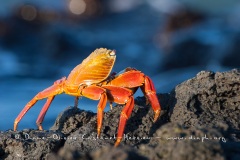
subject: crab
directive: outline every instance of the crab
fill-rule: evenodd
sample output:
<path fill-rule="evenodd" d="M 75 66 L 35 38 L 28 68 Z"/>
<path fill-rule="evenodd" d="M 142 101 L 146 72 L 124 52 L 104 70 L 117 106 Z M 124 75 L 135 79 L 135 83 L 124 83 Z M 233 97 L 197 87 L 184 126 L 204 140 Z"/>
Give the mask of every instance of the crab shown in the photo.
<path fill-rule="evenodd" d="M 91 53 L 83 62 L 75 67 L 70 73 L 68 77 L 64 77 L 60 79 L 55 81 L 53 85 L 38 93 L 33 99 L 29 101 L 16 118 L 14 122 L 14 131 L 16 131 L 18 124 L 23 117 L 32 106 L 39 100 L 43 99 L 47 99 L 37 119 L 36 123 L 39 130 L 43 130 L 42 123 L 49 107 L 53 100 L 56 95 L 64 93 L 70 95 L 75 96 L 76 98 L 75 105 L 77 102 L 79 97 L 83 96 L 93 100 L 99 100 L 97 108 L 97 134 L 99 137 L 103 121 L 103 112 L 105 108 L 108 100 L 110 102 L 110 106 L 112 109 L 112 102 L 119 104 L 125 105 L 121 111 L 117 137 L 115 144 L 115 147 L 119 145 L 122 139 L 126 123 L 130 116 L 134 107 L 134 98 L 133 96 L 136 90 L 140 87 L 147 99 L 147 102 L 150 103 L 155 114 L 154 117 L 154 123 L 160 115 L 161 107 L 157 97 L 155 88 L 153 83 L 151 79 L 140 71 L 133 68 L 128 67 L 118 74 L 114 73 L 111 74 L 111 71 L 115 62 L 116 56 L 116 52 L 113 50 L 109 50 L 104 48 L 100 48 Z"/>

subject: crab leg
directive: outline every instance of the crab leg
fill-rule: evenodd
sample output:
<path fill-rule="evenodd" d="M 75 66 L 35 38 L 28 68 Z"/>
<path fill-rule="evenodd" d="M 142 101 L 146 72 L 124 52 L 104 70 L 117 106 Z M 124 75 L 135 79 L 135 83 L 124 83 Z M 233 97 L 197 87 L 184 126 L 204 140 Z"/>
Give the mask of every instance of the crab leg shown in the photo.
<path fill-rule="evenodd" d="M 115 146 L 118 146 L 122 139 L 123 133 L 124 133 L 124 129 L 126 124 L 126 122 L 130 116 L 132 112 L 134 105 L 134 100 L 132 91 L 126 88 L 109 85 L 103 85 L 102 87 L 106 89 L 107 89 L 107 93 L 108 99 L 110 102 L 114 102 L 120 104 L 125 104 L 125 106 L 122 111 L 120 117 L 120 119 L 118 129 L 117 140 L 115 144 Z"/>
<path fill-rule="evenodd" d="M 18 130 L 17 129 L 18 124 L 23 117 L 27 112 L 37 101 L 48 97 L 52 97 L 58 94 L 61 94 L 63 91 L 63 87 L 62 87 L 64 82 L 66 78 L 65 77 L 61 79 L 54 82 L 54 84 L 41 92 L 40 92 L 30 101 L 29 101 L 17 117 L 14 122 L 14 131 Z M 51 100 L 47 101 L 43 108 L 44 110 L 44 108 L 48 108 L 49 107 L 44 107 L 51 103 L 50 101 Z M 45 114 L 44 112 L 43 114 Z"/>
<path fill-rule="evenodd" d="M 99 137 L 100 133 L 102 125 L 103 115 L 103 111 L 106 106 L 107 101 L 107 97 L 105 89 L 97 86 L 91 86 L 84 88 L 81 93 L 84 96 L 90 99 L 95 100 L 100 100 L 97 107 L 97 131 Z"/>
<path fill-rule="evenodd" d="M 43 121 L 47 111 L 49 109 L 50 105 L 52 102 L 55 96 L 51 96 L 53 97 L 49 97 L 43 107 L 37 119 L 36 123 L 38 127 L 39 130 L 43 130 L 42 125 L 41 125 Z"/>
<path fill-rule="evenodd" d="M 100 136 L 101 128 L 102 128 L 103 114 L 105 112 L 103 112 L 106 106 L 107 101 L 107 97 L 105 92 L 101 97 L 99 103 L 97 107 L 97 130 L 98 136 Z"/>
<path fill-rule="evenodd" d="M 141 89 L 144 94 L 147 98 L 148 102 L 150 102 L 151 105 L 153 110 L 154 110 L 155 115 L 154 116 L 154 122 L 156 122 L 160 114 L 161 108 L 160 104 L 156 95 L 156 90 L 151 79 L 147 76 L 145 76 L 144 85 L 141 86 Z"/>
<path fill-rule="evenodd" d="M 146 97 L 148 103 L 149 101 L 155 114 L 154 117 L 154 122 L 157 120 L 160 114 L 161 108 L 160 104 L 156 95 L 156 90 L 152 81 L 149 77 L 145 75 L 141 72 L 135 69 L 131 68 L 127 68 L 122 72 L 124 73 L 119 74 L 116 78 L 109 82 L 109 84 L 116 86 L 119 86 L 133 89 L 133 93 L 140 85 L 142 91 Z"/>
<path fill-rule="evenodd" d="M 127 121 L 131 115 L 132 111 L 134 107 L 134 99 L 135 98 L 131 97 L 127 100 L 129 101 L 127 102 L 125 107 L 123 109 L 121 113 L 120 118 L 118 130 L 117 139 L 114 146 L 115 146 L 115 147 L 119 145 L 122 139 L 122 138 L 126 124 Z"/>

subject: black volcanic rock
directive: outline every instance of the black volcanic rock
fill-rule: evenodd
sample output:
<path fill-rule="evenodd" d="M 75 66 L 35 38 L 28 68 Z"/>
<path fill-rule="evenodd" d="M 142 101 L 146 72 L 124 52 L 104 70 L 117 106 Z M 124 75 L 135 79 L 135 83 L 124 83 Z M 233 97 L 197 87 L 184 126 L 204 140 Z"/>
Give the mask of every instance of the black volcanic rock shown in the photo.
<path fill-rule="evenodd" d="M 149 159 L 177 159 L 181 160 L 190 159 L 200 160 L 204 159 L 240 159 L 240 95 L 239 91 L 240 87 L 240 70 L 235 69 L 227 72 L 217 72 L 217 73 L 206 71 L 199 72 L 195 77 L 180 84 L 169 94 L 158 94 L 162 109 L 161 115 L 157 122 L 153 124 L 153 112 L 150 105 L 146 105 L 145 97 L 137 97 L 135 100 L 135 106 L 132 114 L 126 125 L 124 137 L 119 147 L 115 148 L 113 146 L 115 142 L 117 132 L 120 113 L 123 107 L 122 105 L 116 105 L 112 110 L 105 113 L 100 137 L 97 137 L 96 128 L 96 114 L 91 112 L 81 110 L 75 107 L 69 107 L 58 116 L 54 125 L 50 131 L 25 130 L 16 132 L 8 131 L 0 133 L 0 159 L 86 159 Z M 28 138 L 30 137 L 46 137 L 44 138 Z"/>
<path fill-rule="evenodd" d="M 235 139 L 240 140 L 240 133 L 239 135 L 240 125 L 239 121 L 240 117 L 240 77 L 240 71 L 235 69 L 228 72 L 219 73 L 207 72 L 203 71 L 198 73 L 196 77 L 186 81 L 176 87 L 172 94 L 172 104 L 170 110 L 170 119 L 172 122 L 176 122 L 184 126 L 189 127 L 194 127 L 198 126 L 216 128 L 223 130 L 223 134 L 231 139 Z"/>
<path fill-rule="evenodd" d="M 64 139 L 59 139 L 56 137 L 63 137 L 63 134 L 60 132 L 47 131 L 43 131 L 24 129 L 26 130 L 15 132 L 11 130 L 5 132 L 1 132 L 0 135 L 0 159 L 10 159 L 8 160 L 17 159 L 44 159 L 49 153 L 56 152 L 59 150 L 64 143 Z"/>

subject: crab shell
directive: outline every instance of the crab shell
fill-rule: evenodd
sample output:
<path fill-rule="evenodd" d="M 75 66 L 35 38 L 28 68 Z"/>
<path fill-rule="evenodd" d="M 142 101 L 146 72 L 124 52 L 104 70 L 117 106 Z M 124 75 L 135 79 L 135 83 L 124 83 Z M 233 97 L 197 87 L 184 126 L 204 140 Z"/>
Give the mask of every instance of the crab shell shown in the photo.
<path fill-rule="evenodd" d="M 98 83 L 106 79 L 109 75 L 112 69 L 116 59 L 116 54 L 114 50 L 108 50 L 104 48 L 99 48 L 101 49 L 97 49 L 93 52 L 85 59 L 84 59 L 82 63 L 78 65 L 72 70 L 67 79 L 67 84 L 74 85 L 80 85 L 84 84 L 89 85 Z"/>

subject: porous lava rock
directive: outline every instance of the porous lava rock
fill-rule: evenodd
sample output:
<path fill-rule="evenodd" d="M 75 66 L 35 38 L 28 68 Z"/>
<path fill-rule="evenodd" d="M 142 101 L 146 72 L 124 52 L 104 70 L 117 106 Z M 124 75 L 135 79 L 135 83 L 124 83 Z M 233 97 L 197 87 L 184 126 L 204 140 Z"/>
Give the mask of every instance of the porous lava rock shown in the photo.
<path fill-rule="evenodd" d="M 161 114 L 157 122 L 153 123 L 154 113 L 150 105 L 146 105 L 146 101 L 145 97 L 136 97 L 135 104 L 132 115 L 127 122 L 122 141 L 118 147 L 114 148 L 120 115 L 123 105 L 116 105 L 112 110 L 105 112 L 102 126 L 101 135 L 97 137 L 96 114 L 92 112 L 81 110 L 76 107 L 69 107 L 58 116 L 52 128 L 48 131 L 26 130 L 15 132 L 11 130 L 0 133 L 0 159 L 66 159 L 82 159 L 86 160 L 107 159 L 164 159 L 193 160 L 217 159 L 221 160 L 226 159 L 240 159 L 240 91 L 240 70 L 234 69 L 226 72 L 221 72 L 201 71 L 194 77 L 178 85 L 169 93 L 161 94 L 157 94 L 159 100 L 162 108 Z"/>

